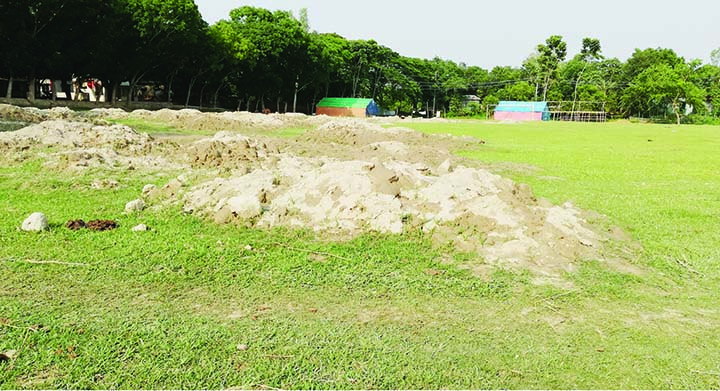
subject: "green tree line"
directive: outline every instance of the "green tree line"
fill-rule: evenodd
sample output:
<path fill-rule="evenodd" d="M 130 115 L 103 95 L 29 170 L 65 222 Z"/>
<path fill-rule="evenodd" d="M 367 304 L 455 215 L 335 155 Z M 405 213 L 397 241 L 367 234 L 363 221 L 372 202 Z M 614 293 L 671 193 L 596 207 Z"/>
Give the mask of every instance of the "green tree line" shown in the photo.
<path fill-rule="evenodd" d="M 720 69 L 716 60 L 711 64 L 685 60 L 670 49 L 660 48 L 637 49 L 626 62 L 603 56 L 600 40 L 585 37 L 581 52 L 569 58 L 564 37 L 553 35 L 529 50 L 529 57 L 517 67 L 496 67 L 490 70 L 438 58 L 428 59 L 405 57 L 373 40 L 350 40 L 336 34 L 311 31 L 306 10 L 294 15 L 290 12 L 243 6 L 231 11 L 227 18 L 210 25 L 203 20 L 194 0 L 3 0 L 0 4 L 0 84 L 5 87 L 5 97 L 22 96 L 35 101 L 39 89 L 37 80 L 68 80 L 91 77 L 102 81 L 108 101 L 133 101 L 138 85 L 150 83 L 164 88 L 163 100 L 188 106 L 210 106 L 249 111 L 313 112 L 316 103 L 325 96 L 372 98 L 383 108 L 401 113 L 438 110 L 455 115 L 482 115 L 500 100 L 544 100 L 556 102 L 560 110 L 607 111 L 612 117 L 669 117 L 680 122 L 691 112 L 705 119 L 720 116 Z M 712 58 L 720 60 L 720 51 L 715 51 Z"/>

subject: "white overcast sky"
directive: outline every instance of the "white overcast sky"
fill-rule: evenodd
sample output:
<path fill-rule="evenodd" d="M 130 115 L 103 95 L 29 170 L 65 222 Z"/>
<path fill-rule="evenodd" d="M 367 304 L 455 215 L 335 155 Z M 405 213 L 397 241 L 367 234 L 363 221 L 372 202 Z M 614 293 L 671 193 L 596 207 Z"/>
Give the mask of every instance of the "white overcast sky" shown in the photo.
<path fill-rule="evenodd" d="M 489 69 L 497 65 L 520 66 L 537 45 L 553 34 L 562 35 L 569 46 L 568 58 L 579 52 L 583 36 L 600 39 L 605 56 L 626 60 L 636 48 L 670 48 L 687 59 L 700 59 L 707 63 L 713 49 L 720 47 L 720 0 L 602 0 L 596 1 L 574 0 L 498 0 L 494 1 L 474 0 L 424 0 L 402 1 L 378 0 L 260 0 L 250 1 L 228 0 L 195 0 L 205 20 L 212 24 L 220 19 L 227 19 L 230 9 L 248 5 L 275 10 L 291 10 L 296 16 L 301 8 L 308 8 L 311 29 L 320 32 L 335 32 L 349 39 L 373 39 L 405 56 L 431 58 L 435 56 Z"/>

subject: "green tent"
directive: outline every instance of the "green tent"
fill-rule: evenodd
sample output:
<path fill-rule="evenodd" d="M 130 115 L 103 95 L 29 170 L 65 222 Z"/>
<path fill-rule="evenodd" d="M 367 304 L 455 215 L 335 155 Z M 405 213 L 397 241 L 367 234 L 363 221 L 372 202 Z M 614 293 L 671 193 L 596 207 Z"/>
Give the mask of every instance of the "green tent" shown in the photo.
<path fill-rule="evenodd" d="M 371 99 L 355 98 L 323 98 L 317 105 L 317 114 L 336 115 L 363 116 L 377 116 L 379 113 L 379 108 L 375 102 Z"/>

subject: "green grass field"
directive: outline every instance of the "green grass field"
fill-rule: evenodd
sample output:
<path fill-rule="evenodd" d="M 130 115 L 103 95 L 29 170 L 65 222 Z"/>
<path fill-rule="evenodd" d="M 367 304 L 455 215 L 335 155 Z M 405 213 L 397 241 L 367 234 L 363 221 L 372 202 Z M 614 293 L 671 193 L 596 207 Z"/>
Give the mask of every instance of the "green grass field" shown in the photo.
<path fill-rule="evenodd" d="M 591 261 L 569 278 L 574 288 L 533 285 L 531 275 L 498 270 L 486 280 L 458 267 L 472 256 L 435 248 L 421 235 L 390 236 L 369 234 L 348 242 L 331 243 L 310 233 L 285 230 L 267 231 L 217 226 L 173 209 L 128 216 L 123 213 L 124 203 L 137 197 L 145 183 L 163 183 L 176 174 L 90 171 L 76 176 L 44 169 L 38 160 L 1 166 L 0 177 L 0 352 L 15 351 L 11 359 L 0 361 L 0 388 L 242 388 L 401 389 L 554 388 L 653 389 L 720 388 L 720 302 L 717 287 L 720 277 L 720 181 L 716 180 L 720 163 L 720 128 L 620 124 L 492 124 L 464 122 L 408 124 L 422 132 L 472 135 L 487 141 L 480 149 L 459 153 L 489 163 L 494 170 L 533 187 L 536 194 L 558 203 L 570 200 L 580 207 L 605 214 L 643 246 L 632 262 L 645 273 L 638 275 L 614 272 Z M 66 220 L 116 219 L 122 228 L 111 232 L 69 231 L 61 226 Z M 50 216 L 51 229 L 38 235 L 17 230 L 26 215 L 39 210 Z M 119 189 L 91 190 L 90 184 L 100 177 L 119 181 Z M 129 228 L 142 222 L 154 229 L 148 233 L 131 233 Z"/>

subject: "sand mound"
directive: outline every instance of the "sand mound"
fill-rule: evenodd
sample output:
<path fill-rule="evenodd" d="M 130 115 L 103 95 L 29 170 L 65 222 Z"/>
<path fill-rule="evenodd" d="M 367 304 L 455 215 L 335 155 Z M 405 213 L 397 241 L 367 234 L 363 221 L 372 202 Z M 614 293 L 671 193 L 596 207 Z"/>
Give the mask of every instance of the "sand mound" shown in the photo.
<path fill-rule="evenodd" d="M 438 167 L 428 170 L 421 165 L 399 161 L 388 162 L 356 160 L 346 161 L 327 158 L 305 158 L 287 154 L 257 155 L 256 168 L 248 173 L 239 173 L 228 178 L 216 178 L 193 187 L 177 197 L 187 211 L 205 215 L 220 223 L 237 222 L 248 226 L 308 228 L 345 237 L 351 237 L 366 231 L 398 234 L 409 230 L 422 229 L 440 243 L 451 243 L 458 248 L 468 251 L 476 251 L 490 263 L 530 269 L 553 276 L 573 269 L 576 261 L 596 256 L 605 238 L 593 230 L 582 217 L 582 212 L 570 205 L 555 206 L 534 197 L 529 187 L 516 184 L 482 169 Z M 240 144 L 252 145 L 251 140 L 239 139 Z"/>
<path fill-rule="evenodd" d="M 125 126 L 104 126 L 70 120 L 49 120 L 12 132 L 0 133 L 0 151 L 7 155 L 40 155 L 46 158 L 47 164 L 65 168 L 99 167 L 109 169 L 187 170 L 187 175 L 157 188 L 149 185 L 143 192 L 143 198 L 162 207 L 167 203 L 181 203 L 186 211 L 205 216 L 221 224 L 230 223 L 262 228 L 281 227 L 312 229 L 335 238 L 349 238 L 370 231 L 392 234 L 423 231 L 441 245 L 451 244 L 457 250 L 479 253 L 487 264 L 526 269 L 555 278 L 585 259 L 604 259 L 609 235 L 586 222 L 585 213 L 570 204 L 555 205 L 535 197 L 528 186 L 517 184 L 454 156 L 450 151 L 481 146 L 482 140 L 444 136 L 429 136 L 406 128 L 392 127 L 398 120 L 377 119 L 372 121 L 316 116 L 237 113 L 202 113 L 196 110 L 137 110 L 131 113 L 101 109 L 91 115 L 96 117 L 124 115 L 196 130 L 223 130 L 212 137 L 193 142 L 181 147 L 173 143 L 161 142 Z M 251 138 L 231 131 L 241 129 L 279 129 L 296 126 L 315 128 L 293 139 Z M 42 112 L 0 106 L 8 115 L 69 116 L 75 115 L 62 110 Z"/>
<path fill-rule="evenodd" d="M 102 112 L 109 117 L 141 119 L 146 121 L 166 123 L 180 129 L 205 131 L 240 130 L 270 130 L 301 125 L 307 117 L 301 114 L 274 114 L 268 115 L 244 112 L 204 113 L 194 109 L 173 110 L 167 109 L 162 109 L 157 111 L 137 110 L 127 113 L 121 113 L 108 111 Z"/>
<path fill-rule="evenodd" d="M 301 156 L 326 156 L 346 160 L 351 160 L 361 156 L 365 159 L 373 159 L 383 161 L 393 160 L 404 161 L 425 165 L 435 166 L 446 160 L 454 161 L 458 160 L 450 151 L 479 145 L 484 143 L 480 140 L 471 138 L 461 138 L 449 136 L 430 136 L 410 129 L 399 127 L 386 128 L 375 123 L 360 119 L 334 119 L 325 122 L 315 129 L 308 131 L 294 140 L 281 144 L 280 149 Z"/>
<path fill-rule="evenodd" d="M 255 163 L 267 159 L 270 153 L 278 153 L 278 150 L 271 151 L 267 145 L 258 141 L 230 132 L 221 132 L 216 134 L 213 138 L 200 140 L 187 147 L 187 153 L 193 167 L 214 168 L 220 168 L 240 170 L 246 170 Z"/>
<path fill-rule="evenodd" d="M 53 147 L 58 151 L 42 155 L 48 158 L 47 165 L 65 168 L 103 167 L 108 168 L 179 168 L 183 166 L 171 162 L 158 154 L 175 149 L 172 144 L 158 142 L 148 135 L 139 133 L 129 127 L 120 125 L 108 126 L 101 126 L 83 122 L 72 122 L 60 120 L 52 120 L 29 126 L 17 131 L 0 133 L 0 151 L 19 152 L 46 147 Z"/>
<path fill-rule="evenodd" d="M 27 108 L 22 108 L 15 106 L 4 104 L 0 104 L 0 119 L 10 121 L 14 121 L 30 123 L 37 123 L 50 120 L 69 120 L 81 122 L 93 120 L 93 116 L 86 113 L 78 112 L 72 110 L 66 107 L 57 107 L 49 109 L 40 109 L 31 107 Z"/>
<path fill-rule="evenodd" d="M 146 134 L 141 134 L 129 127 L 120 125 L 108 126 L 96 126 L 89 123 L 52 120 L 29 126 L 14 132 L 0 133 L 0 143 L 31 144 L 82 147 L 97 147 L 110 145 L 117 149 L 127 149 L 134 152 L 142 152 L 152 145 L 153 138 Z"/>

